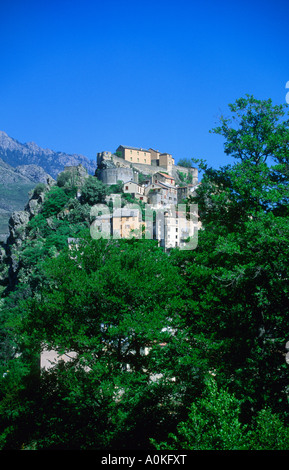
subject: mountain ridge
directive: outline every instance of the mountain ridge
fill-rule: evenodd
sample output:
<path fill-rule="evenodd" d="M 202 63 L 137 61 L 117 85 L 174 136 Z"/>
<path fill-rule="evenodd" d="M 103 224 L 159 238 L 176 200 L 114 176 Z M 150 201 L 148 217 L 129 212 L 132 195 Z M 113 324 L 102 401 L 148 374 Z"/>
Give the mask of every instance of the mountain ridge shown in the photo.
<path fill-rule="evenodd" d="M 77 166 L 80 164 L 91 174 L 95 174 L 96 163 L 84 156 L 79 154 L 69 154 L 62 152 L 56 152 L 50 149 L 43 149 L 34 142 L 22 143 L 11 137 L 5 132 L 0 130 L 0 241 L 6 239 L 8 235 L 8 221 L 13 211 L 18 211 L 23 209 L 29 198 L 29 192 L 33 190 L 37 183 L 47 183 L 47 181 L 56 180 L 58 174 L 62 172 L 66 166 Z"/>
<path fill-rule="evenodd" d="M 96 167 L 96 163 L 85 156 L 81 154 L 70 154 L 60 151 L 55 151 L 48 148 L 45 149 L 39 146 L 34 142 L 22 143 L 11 137 L 5 132 L 0 130 L 0 158 L 6 163 L 10 165 L 14 168 L 23 165 L 31 164 L 41 166 L 43 170 L 54 178 L 62 171 L 63 171 L 65 166 L 76 166 L 81 163 L 87 170 L 89 174 L 94 174 Z"/>

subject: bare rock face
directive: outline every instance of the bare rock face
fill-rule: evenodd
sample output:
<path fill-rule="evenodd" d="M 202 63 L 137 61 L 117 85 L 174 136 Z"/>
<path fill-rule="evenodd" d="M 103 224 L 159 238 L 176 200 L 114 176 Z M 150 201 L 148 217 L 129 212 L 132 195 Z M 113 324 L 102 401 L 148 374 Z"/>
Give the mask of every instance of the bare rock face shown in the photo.
<path fill-rule="evenodd" d="M 25 240 L 26 232 L 26 227 L 30 219 L 29 213 L 26 211 L 14 211 L 11 216 L 8 223 L 9 227 L 10 236 L 9 237 L 9 242 L 19 246 Z"/>
<path fill-rule="evenodd" d="M 29 221 L 29 214 L 25 211 L 14 211 L 11 216 L 9 221 L 9 225 L 11 228 L 15 228 L 21 225 L 27 225 L 27 224 Z"/>
<path fill-rule="evenodd" d="M 26 165 L 21 165 L 16 167 L 15 170 L 16 173 L 21 175 L 36 183 L 40 182 L 44 183 L 48 182 L 46 181 L 52 177 L 49 174 L 45 172 L 43 168 L 37 165 L 33 164 L 28 164 Z"/>
<path fill-rule="evenodd" d="M 25 210 L 31 215 L 29 216 L 34 216 L 38 214 L 40 210 L 41 206 L 41 203 L 36 199 L 30 199 L 25 207 Z"/>

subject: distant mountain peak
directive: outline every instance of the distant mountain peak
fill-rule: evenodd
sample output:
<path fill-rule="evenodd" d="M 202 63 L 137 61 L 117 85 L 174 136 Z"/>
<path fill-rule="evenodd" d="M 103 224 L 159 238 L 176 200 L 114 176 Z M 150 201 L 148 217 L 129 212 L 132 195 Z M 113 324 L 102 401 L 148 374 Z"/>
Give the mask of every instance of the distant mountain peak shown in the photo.
<path fill-rule="evenodd" d="M 36 165 L 43 168 L 43 170 L 54 178 L 56 178 L 59 173 L 63 171 L 66 166 L 76 166 L 81 163 L 87 170 L 89 174 L 95 174 L 96 163 L 84 156 L 79 154 L 68 154 L 64 152 L 57 152 L 50 149 L 44 149 L 37 145 L 34 141 L 28 142 L 24 144 L 19 142 L 15 139 L 10 137 L 6 132 L 0 130 L 0 158 L 14 168 L 23 165 Z"/>

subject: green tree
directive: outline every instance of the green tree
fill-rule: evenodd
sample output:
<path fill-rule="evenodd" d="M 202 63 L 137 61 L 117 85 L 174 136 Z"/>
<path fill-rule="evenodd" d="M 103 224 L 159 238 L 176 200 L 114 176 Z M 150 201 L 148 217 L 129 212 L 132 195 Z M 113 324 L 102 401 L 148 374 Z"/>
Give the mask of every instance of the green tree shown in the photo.
<path fill-rule="evenodd" d="M 200 397 L 191 405 L 187 420 L 178 424 L 176 433 L 170 433 L 167 440 L 163 442 L 152 441 L 158 450 L 214 450 L 218 451 L 229 450 L 289 450 L 289 428 L 286 427 L 278 415 L 274 414 L 268 409 L 263 409 L 258 413 L 253 421 L 251 426 L 243 425 L 241 417 L 241 402 L 233 395 L 226 390 L 218 388 L 216 380 L 209 380 L 204 395 Z"/>
<path fill-rule="evenodd" d="M 283 163 L 285 169 L 288 162 L 288 152 L 289 148 L 288 131 L 289 120 L 284 118 L 288 105 L 273 105 L 271 99 L 265 100 L 259 100 L 250 95 L 246 95 L 246 97 L 237 99 L 235 103 L 228 105 L 231 112 L 231 117 L 220 116 L 220 125 L 213 129 L 211 132 L 221 135 L 225 138 L 225 144 L 224 149 L 226 154 L 242 161 L 248 160 L 254 164 L 265 163 L 267 159 L 271 158 L 279 163 Z"/>
<path fill-rule="evenodd" d="M 46 218 L 53 216 L 59 213 L 63 209 L 70 198 L 71 194 L 67 193 L 63 188 L 56 187 L 52 187 L 48 194 L 46 195 L 41 211 L 42 215 Z"/>
<path fill-rule="evenodd" d="M 81 203 L 84 204 L 86 203 L 92 206 L 99 203 L 103 203 L 105 202 L 106 192 L 106 185 L 96 178 L 97 177 L 90 176 L 86 179 L 86 181 L 81 190 Z"/>
<path fill-rule="evenodd" d="M 191 254 L 189 265 L 184 264 L 184 255 L 180 255 L 179 263 L 192 290 L 195 302 L 194 314 L 189 320 L 194 332 L 206 332 L 208 344 L 207 354 L 212 368 L 218 375 L 242 401 L 243 418 L 249 420 L 259 410 L 268 405 L 275 412 L 289 414 L 287 397 L 288 369 L 284 359 L 285 345 L 289 337 L 288 320 L 288 270 L 289 252 L 288 248 L 289 222 L 287 215 L 288 199 L 288 140 L 289 132 L 288 121 L 285 117 L 286 106 L 273 106 L 271 100 L 261 101 L 248 97 L 230 105 L 233 119 L 221 119 L 221 126 L 213 131 L 225 137 L 225 151 L 236 159 L 235 163 L 216 170 L 207 167 L 196 198 L 204 230 L 200 230 L 197 250 Z M 235 128 L 231 127 L 230 123 L 235 123 Z"/>
<path fill-rule="evenodd" d="M 66 364 L 60 364 L 50 372 L 42 372 L 33 407 L 38 410 L 36 420 L 30 427 L 29 439 L 25 446 L 34 444 L 38 448 L 122 448 L 150 448 L 149 438 L 163 434 L 186 414 L 186 407 L 194 395 L 200 393 L 204 373 L 201 362 L 197 360 L 198 351 L 195 344 L 188 341 L 187 334 L 183 327 L 183 315 L 187 308 L 180 295 L 185 284 L 167 255 L 153 240 L 93 240 L 85 238 L 75 250 L 62 251 L 59 256 L 46 262 L 42 267 L 45 277 L 42 288 L 33 296 L 18 303 L 13 325 L 18 334 L 21 349 L 30 351 L 33 358 L 38 356 L 44 344 L 60 353 L 72 351 L 77 352 L 77 358 Z"/>
<path fill-rule="evenodd" d="M 61 173 L 57 176 L 57 184 L 59 187 L 63 187 L 70 184 L 71 182 L 72 176 L 71 178 L 71 173 L 67 171 L 65 173 L 65 171 Z"/>
<path fill-rule="evenodd" d="M 45 192 L 47 188 L 47 186 L 43 183 L 38 183 L 35 187 L 33 191 L 33 193 L 32 198 L 33 198 L 37 199 L 41 193 Z"/>
<path fill-rule="evenodd" d="M 123 182 L 120 180 L 118 180 L 116 184 L 111 184 L 113 185 L 106 186 L 106 192 L 108 195 L 113 194 L 122 194 L 123 192 Z"/>
<path fill-rule="evenodd" d="M 180 160 L 179 158 L 178 165 L 183 167 L 190 168 L 192 167 L 192 159 L 186 158 L 181 158 Z"/>

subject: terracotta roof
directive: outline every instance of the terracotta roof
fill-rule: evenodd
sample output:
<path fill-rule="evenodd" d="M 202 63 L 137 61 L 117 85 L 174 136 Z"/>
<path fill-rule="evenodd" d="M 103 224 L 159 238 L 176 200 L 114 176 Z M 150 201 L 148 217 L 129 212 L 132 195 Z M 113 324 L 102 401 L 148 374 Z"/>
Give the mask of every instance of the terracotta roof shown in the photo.
<path fill-rule="evenodd" d="M 159 174 L 169 179 L 175 179 L 173 177 L 161 172 L 156 172 Z"/>

